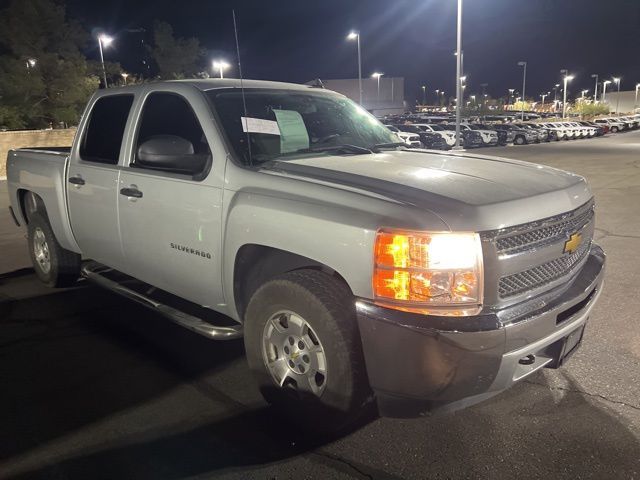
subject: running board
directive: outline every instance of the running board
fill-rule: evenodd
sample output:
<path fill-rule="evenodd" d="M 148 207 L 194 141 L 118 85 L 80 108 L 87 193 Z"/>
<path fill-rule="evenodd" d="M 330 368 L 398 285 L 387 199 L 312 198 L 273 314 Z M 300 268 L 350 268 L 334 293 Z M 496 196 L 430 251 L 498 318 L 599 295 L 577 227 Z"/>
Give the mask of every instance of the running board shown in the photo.
<path fill-rule="evenodd" d="M 113 271 L 113 270 L 101 264 L 91 262 L 82 266 L 81 271 L 82 276 L 98 285 L 152 309 L 177 324 L 203 336 L 213 340 L 229 340 L 239 338 L 243 336 L 243 330 L 241 325 L 233 326 L 216 326 L 197 317 L 155 300 L 106 277 L 102 274 Z"/>

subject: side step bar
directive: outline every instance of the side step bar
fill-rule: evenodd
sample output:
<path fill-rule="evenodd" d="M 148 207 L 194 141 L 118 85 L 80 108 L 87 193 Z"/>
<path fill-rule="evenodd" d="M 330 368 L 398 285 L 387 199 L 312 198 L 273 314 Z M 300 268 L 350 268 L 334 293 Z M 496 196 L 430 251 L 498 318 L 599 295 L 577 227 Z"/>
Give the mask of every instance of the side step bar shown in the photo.
<path fill-rule="evenodd" d="M 113 270 L 98 263 L 91 262 L 82 266 L 81 271 L 82 276 L 98 285 L 139 303 L 163 315 L 173 322 L 201 335 L 213 340 L 229 340 L 239 338 L 243 336 L 243 330 L 241 325 L 233 326 L 217 326 L 207 322 L 202 319 L 179 310 L 141 294 L 104 276 L 101 274 Z"/>

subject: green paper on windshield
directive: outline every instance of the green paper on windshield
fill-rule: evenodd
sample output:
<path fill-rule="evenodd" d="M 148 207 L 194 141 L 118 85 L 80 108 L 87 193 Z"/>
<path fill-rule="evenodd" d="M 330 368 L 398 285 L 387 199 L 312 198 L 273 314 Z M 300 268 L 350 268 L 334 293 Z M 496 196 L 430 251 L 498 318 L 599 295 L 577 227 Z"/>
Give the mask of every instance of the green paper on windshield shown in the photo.
<path fill-rule="evenodd" d="M 299 112 L 292 110 L 272 110 L 275 114 L 278 126 L 280 130 L 280 149 L 281 153 L 287 153 L 309 148 L 309 136 L 303 120 Z"/>

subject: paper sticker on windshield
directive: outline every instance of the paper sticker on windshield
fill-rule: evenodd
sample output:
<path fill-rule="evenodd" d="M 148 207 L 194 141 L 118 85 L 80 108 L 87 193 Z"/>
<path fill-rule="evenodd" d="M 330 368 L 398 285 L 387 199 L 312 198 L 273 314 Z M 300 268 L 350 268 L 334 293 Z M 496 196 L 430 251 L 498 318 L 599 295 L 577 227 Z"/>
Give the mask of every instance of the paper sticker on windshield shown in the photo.
<path fill-rule="evenodd" d="M 280 133 L 280 153 L 294 152 L 309 148 L 309 136 L 304 122 L 300 113 L 294 110 L 273 110 L 276 117 Z"/>
<path fill-rule="evenodd" d="M 253 133 L 258 133 L 276 135 L 281 135 L 280 130 L 277 122 L 272 120 L 268 120 L 248 117 L 241 117 L 241 121 L 244 132 Z"/>

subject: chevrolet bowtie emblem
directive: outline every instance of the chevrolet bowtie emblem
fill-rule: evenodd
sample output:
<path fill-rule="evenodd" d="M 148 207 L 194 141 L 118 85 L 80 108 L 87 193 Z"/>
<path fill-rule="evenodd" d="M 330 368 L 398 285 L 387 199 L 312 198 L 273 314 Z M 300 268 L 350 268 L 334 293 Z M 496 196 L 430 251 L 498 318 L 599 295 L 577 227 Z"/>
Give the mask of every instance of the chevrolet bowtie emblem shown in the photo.
<path fill-rule="evenodd" d="M 582 235 L 578 232 L 574 232 L 564 244 L 563 253 L 568 253 L 572 254 L 577 250 L 581 243 L 582 239 Z"/>

